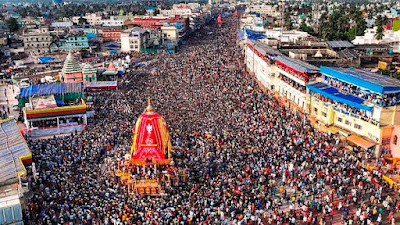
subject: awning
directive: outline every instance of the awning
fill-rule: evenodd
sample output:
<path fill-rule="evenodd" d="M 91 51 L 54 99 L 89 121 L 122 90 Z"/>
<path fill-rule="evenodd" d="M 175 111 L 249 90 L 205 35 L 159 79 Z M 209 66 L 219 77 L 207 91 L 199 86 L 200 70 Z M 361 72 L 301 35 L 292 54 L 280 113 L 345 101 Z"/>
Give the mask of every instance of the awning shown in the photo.
<path fill-rule="evenodd" d="M 340 128 L 334 126 L 330 126 L 327 130 L 329 133 L 334 134 L 338 133 L 340 130 Z"/>
<path fill-rule="evenodd" d="M 368 111 L 372 111 L 373 109 L 374 108 L 363 104 L 364 100 L 355 96 L 347 94 L 343 94 L 340 92 L 335 88 L 327 85 L 323 83 L 319 82 L 314 84 L 308 85 L 307 86 L 308 89 L 321 95 L 338 102 L 354 107 L 358 109 L 362 109 Z"/>
<path fill-rule="evenodd" d="M 366 139 L 354 134 L 352 134 L 346 139 L 349 141 L 355 144 L 360 147 L 365 148 L 363 149 L 368 149 L 376 145 L 374 142 L 367 140 Z"/>

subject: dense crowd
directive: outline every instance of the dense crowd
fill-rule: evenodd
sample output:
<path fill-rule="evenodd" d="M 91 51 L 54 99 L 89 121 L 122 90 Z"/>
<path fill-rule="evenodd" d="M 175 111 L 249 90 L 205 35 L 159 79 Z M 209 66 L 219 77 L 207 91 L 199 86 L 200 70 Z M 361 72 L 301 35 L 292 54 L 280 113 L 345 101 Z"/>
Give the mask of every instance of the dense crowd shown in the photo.
<path fill-rule="evenodd" d="M 345 224 L 395 224 L 394 214 L 399 207 L 391 189 L 381 179 L 381 172 L 365 170 L 360 166 L 360 162 L 383 163 L 379 161 L 371 161 L 370 156 L 356 149 L 349 151 L 339 137 L 315 130 L 308 120 L 280 105 L 272 96 L 261 91 L 250 75 L 246 73 L 242 64 L 243 57 L 236 44 L 237 18 L 226 18 L 221 28 L 211 25 L 194 34 L 176 54 L 159 53 L 148 67 L 157 67 L 157 76 L 133 71 L 127 78 L 132 82 L 121 86 L 117 92 L 93 93 L 95 117 L 90 119 L 85 131 L 67 136 L 33 140 L 28 141 L 38 173 L 37 179 L 30 178 L 33 194 L 25 211 L 25 220 L 30 224 L 330 224 L 334 222 Z M 132 129 L 137 118 L 144 110 L 148 96 L 152 98 L 152 105 L 168 122 L 174 149 L 173 155 L 176 168 L 187 170 L 186 182 L 182 178 L 178 184 L 165 187 L 165 195 L 158 197 L 128 195 L 118 178 L 107 172 L 109 165 L 122 160 L 131 145 Z"/>

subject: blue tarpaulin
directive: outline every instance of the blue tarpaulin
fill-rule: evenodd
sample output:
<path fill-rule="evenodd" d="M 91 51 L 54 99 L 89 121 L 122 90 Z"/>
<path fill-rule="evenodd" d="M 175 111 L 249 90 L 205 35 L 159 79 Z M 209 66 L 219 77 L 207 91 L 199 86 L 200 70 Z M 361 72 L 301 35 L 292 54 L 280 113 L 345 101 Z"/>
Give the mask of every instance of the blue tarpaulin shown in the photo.
<path fill-rule="evenodd" d="M 39 63 L 49 63 L 49 62 L 54 60 L 56 58 L 53 57 L 46 56 L 42 57 L 38 57 Z"/>
<path fill-rule="evenodd" d="M 117 50 L 110 50 L 109 53 L 112 54 L 117 54 Z"/>
<path fill-rule="evenodd" d="M 373 107 L 368 106 L 362 104 L 364 100 L 355 96 L 341 93 L 335 88 L 327 85 L 323 83 L 317 83 L 315 84 L 307 85 L 308 89 L 321 95 L 338 102 L 349 105 L 349 106 L 364 110 L 371 111 L 373 110 Z"/>
<path fill-rule="evenodd" d="M 86 37 L 89 39 L 96 38 L 96 34 L 94 33 L 86 33 Z"/>
<path fill-rule="evenodd" d="M 32 85 L 26 88 L 22 88 L 20 92 L 20 98 L 27 98 L 34 95 L 45 95 L 60 94 L 77 93 L 81 93 L 83 87 L 82 83 L 59 83 L 61 84 L 56 84 L 36 85 Z"/>
<path fill-rule="evenodd" d="M 400 93 L 400 81 L 394 78 L 365 70 L 349 68 L 345 68 L 327 67 L 321 66 L 319 71 L 323 74 L 327 76 L 336 78 L 343 81 L 373 92 L 381 94 Z"/>
<path fill-rule="evenodd" d="M 262 39 L 267 37 L 266 35 L 252 30 L 246 29 L 245 32 L 247 36 L 247 38 L 251 40 L 255 40 Z"/>
<path fill-rule="evenodd" d="M 176 28 L 179 29 L 183 27 L 183 24 L 180 22 L 176 22 L 175 25 Z"/>

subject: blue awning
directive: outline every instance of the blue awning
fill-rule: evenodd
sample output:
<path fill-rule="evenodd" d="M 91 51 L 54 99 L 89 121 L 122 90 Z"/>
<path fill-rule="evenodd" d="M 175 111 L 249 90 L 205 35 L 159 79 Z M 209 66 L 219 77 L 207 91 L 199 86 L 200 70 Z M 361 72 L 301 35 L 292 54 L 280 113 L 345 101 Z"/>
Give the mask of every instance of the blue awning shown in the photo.
<path fill-rule="evenodd" d="M 315 84 L 307 85 L 308 89 L 321 95 L 333 100 L 356 108 L 361 109 L 368 111 L 372 111 L 374 107 L 367 106 L 363 104 L 362 104 L 364 100 L 355 96 L 340 93 L 336 88 L 329 86 L 323 83 L 317 83 Z"/>
<path fill-rule="evenodd" d="M 82 83 L 59 83 L 61 84 L 56 84 L 36 85 L 32 85 L 26 88 L 21 88 L 19 97 L 21 98 L 25 98 L 36 95 L 45 95 L 60 94 L 77 93 L 81 93 L 83 88 L 83 87 Z"/>
<path fill-rule="evenodd" d="M 252 40 L 256 40 L 266 38 L 267 36 L 265 34 L 254 31 L 253 30 L 245 29 L 245 33 L 246 33 L 248 39 Z"/>
<path fill-rule="evenodd" d="M 56 58 L 53 57 L 46 56 L 42 57 L 38 57 L 39 63 L 49 63 L 49 62 L 54 60 Z"/>
<path fill-rule="evenodd" d="M 336 78 L 345 82 L 362 88 L 376 93 L 383 94 L 400 93 L 400 80 L 387 76 L 359 69 L 351 68 L 342 68 L 330 67 L 320 66 L 320 72 L 328 76 Z"/>

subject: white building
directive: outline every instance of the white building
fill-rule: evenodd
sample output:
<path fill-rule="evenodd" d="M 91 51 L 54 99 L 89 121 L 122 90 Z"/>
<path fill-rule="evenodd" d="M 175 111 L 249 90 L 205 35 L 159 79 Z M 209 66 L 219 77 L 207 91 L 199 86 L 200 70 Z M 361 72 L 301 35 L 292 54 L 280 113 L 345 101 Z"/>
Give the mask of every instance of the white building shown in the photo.
<path fill-rule="evenodd" d="M 61 22 L 53 22 L 51 25 L 52 28 L 69 28 L 73 27 L 73 23 L 69 21 L 65 21 Z"/>
<path fill-rule="evenodd" d="M 49 29 L 48 27 L 37 27 L 39 28 L 31 29 L 24 29 L 22 37 L 23 35 L 24 48 L 25 52 L 32 53 L 40 53 L 38 54 L 46 53 L 50 51 L 50 45 L 52 41 L 52 38 L 50 34 Z"/>
<path fill-rule="evenodd" d="M 272 62 L 272 58 L 276 55 L 280 54 L 278 51 L 265 44 L 260 41 L 250 41 L 248 40 L 245 46 L 245 62 L 247 70 L 252 74 L 254 74 L 257 79 L 261 85 L 265 88 L 270 91 L 274 91 L 276 83 L 275 67 Z"/>
<path fill-rule="evenodd" d="M 376 36 L 376 27 L 374 28 L 366 29 L 364 35 L 365 36 L 356 36 L 356 38 L 351 42 L 355 45 L 379 44 L 388 44 L 392 47 L 394 52 L 396 53 L 400 53 L 400 30 L 398 31 L 388 30 L 384 31 L 384 35 L 382 39 L 377 41 Z"/>
<path fill-rule="evenodd" d="M 111 16 L 110 19 L 104 20 L 102 20 L 102 26 L 107 27 L 122 27 L 120 26 L 124 25 L 124 21 L 120 19 L 115 19 L 114 16 Z"/>
<path fill-rule="evenodd" d="M 87 13 L 82 18 L 86 19 L 89 24 L 89 25 L 94 26 L 101 26 L 102 24 L 102 19 L 101 15 L 94 13 Z M 76 24 L 79 24 L 79 19 L 82 17 L 78 16 L 74 16 L 76 17 L 72 17 L 72 22 Z"/>
<path fill-rule="evenodd" d="M 184 28 L 182 28 L 178 29 L 175 25 L 172 24 L 170 25 L 167 24 L 161 27 L 162 38 L 162 42 L 165 43 L 172 43 L 177 44 L 179 41 L 184 35 Z"/>
<path fill-rule="evenodd" d="M 177 8 L 175 9 L 174 8 L 170 9 L 160 10 L 160 14 L 163 16 L 170 17 L 174 17 L 175 15 L 184 16 L 182 17 L 187 17 L 191 15 L 192 13 L 192 9 L 188 8 Z"/>
<path fill-rule="evenodd" d="M 307 63 L 284 56 L 276 50 L 265 44 L 260 41 L 248 41 L 245 47 L 245 62 L 247 70 L 251 74 L 255 76 L 260 86 L 274 94 L 289 106 L 296 107 L 299 111 L 304 112 L 309 104 L 306 101 L 306 86 L 317 81 L 319 74 L 318 68 Z"/>
<path fill-rule="evenodd" d="M 130 52 L 134 51 L 139 52 L 144 43 L 146 43 L 147 39 L 146 31 L 138 27 L 133 27 L 130 31 L 121 33 L 121 51 L 124 52 Z"/>
<path fill-rule="evenodd" d="M 273 5 L 259 4 L 257 5 L 253 4 L 249 4 L 246 8 L 246 13 L 250 13 L 251 12 L 255 13 L 259 13 L 263 15 L 268 15 L 274 17 L 275 17 L 281 14 L 280 13 L 277 5 Z"/>
<path fill-rule="evenodd" d="M 282 30 L 282 32 L 280 28 L 275 28 L 271 29 L 267 29 L 266 28 L 265 33 L 268 38 L 274 38 L 279 40 L 284 43 L 297 43 L 305 39 L 310 36 L 307 32 L 305 32 L 294 30 Z"/>

